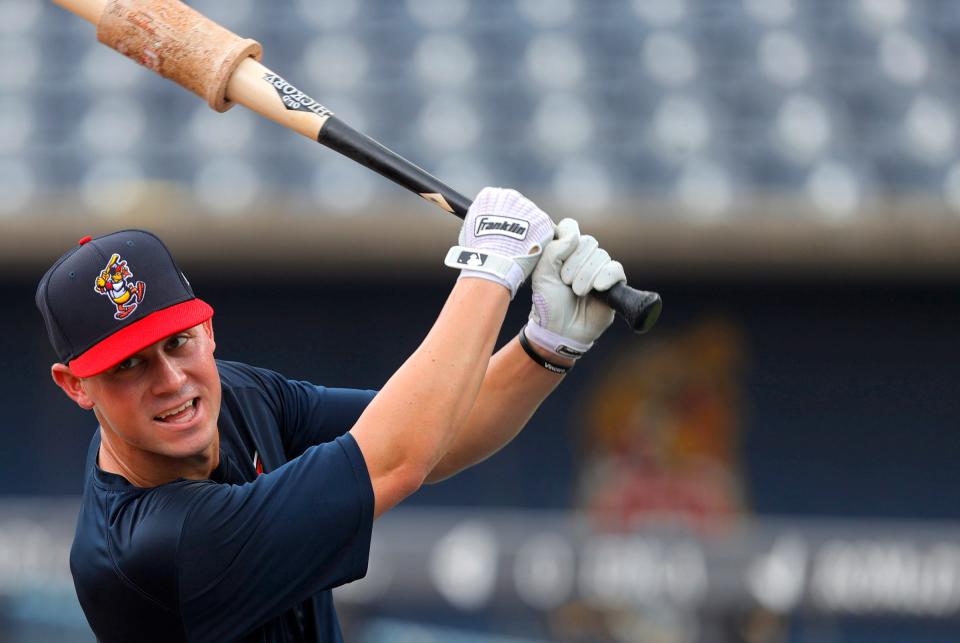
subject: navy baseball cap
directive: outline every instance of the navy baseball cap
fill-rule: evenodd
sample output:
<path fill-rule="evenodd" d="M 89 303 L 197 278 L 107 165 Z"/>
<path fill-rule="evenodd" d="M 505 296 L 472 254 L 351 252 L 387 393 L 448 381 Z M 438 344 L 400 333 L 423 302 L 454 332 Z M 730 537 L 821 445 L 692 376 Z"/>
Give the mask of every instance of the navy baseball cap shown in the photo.
<path fill-rule="evenodd" d="M 49 269 L 39 283 L 36 294 L 36 303 L 44 319 L 50 341 L 59 359 L 79 377 L 88 377 L 103 372 L 157 341 L 210 319 L 214 312 L 211 306 L 196 297 L 188 281 L 161 240 L 151 233 L 140 230 L 124 230 L 96 238 L 84 237 Z"/>

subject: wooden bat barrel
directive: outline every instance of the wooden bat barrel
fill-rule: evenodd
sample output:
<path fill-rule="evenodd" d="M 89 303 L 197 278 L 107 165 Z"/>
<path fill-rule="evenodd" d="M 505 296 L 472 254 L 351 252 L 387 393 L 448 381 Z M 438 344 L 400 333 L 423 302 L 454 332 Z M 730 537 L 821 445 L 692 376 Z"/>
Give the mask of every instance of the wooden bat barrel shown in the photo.
<path fill-rule="evenodd" d="M 233 105 L 227 97 L 227 85 L 240 63 L 251 57 L 258 60 L 262 57 L 262 47 L 257 41 L 240 37 L 177 0 L 53 0 L 58 4 L 95 24 L 98 40 L 138 63 L 173 81 L 205 99 L 212 108 L 221 113 Z"/>

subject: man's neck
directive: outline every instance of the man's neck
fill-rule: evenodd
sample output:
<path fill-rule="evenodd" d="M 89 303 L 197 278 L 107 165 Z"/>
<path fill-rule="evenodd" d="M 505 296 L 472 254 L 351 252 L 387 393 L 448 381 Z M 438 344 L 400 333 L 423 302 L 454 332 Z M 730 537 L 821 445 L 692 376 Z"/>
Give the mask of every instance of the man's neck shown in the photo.
<path fill-rule="evenodd" d="M 158 454 L 141 451 L 123 453 L 112 443 L 108 432 L 100 427 L 101 443 L 99 448 L 97 465 L 104 471 L 121 476 L 134 486 L 145 488 L 158 486 L 182 478 L 194 480 L 207 480 L 219 464 L 219 432 L 215 433 L 214 440 L 205 452 L 188 458 L 172 458 Z"/>

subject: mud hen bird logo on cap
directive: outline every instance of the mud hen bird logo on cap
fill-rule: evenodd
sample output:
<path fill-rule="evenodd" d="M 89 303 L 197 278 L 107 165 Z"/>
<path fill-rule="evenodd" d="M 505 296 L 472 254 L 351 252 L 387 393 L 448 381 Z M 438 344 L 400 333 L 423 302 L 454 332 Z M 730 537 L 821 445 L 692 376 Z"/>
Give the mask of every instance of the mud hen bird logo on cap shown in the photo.
<path fill-rule="evenodd" d="M 119 254 L 114 253 L 105 267 L 95 280 L 94 289 L 97 293 L 108 296 L 116 308 L 114 319 L 123 320 L 135 311 L 139 303 L 143 301 L 146 284 L 142 281 L 132 282 L 133 274 L 128 266 L 127 261 L 121 258 Z"/>

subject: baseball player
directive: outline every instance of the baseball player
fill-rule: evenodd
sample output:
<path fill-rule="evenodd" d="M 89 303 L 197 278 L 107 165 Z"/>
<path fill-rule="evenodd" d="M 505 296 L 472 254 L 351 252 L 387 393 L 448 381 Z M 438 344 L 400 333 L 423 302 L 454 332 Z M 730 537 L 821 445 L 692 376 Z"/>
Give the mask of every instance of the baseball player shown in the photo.
<path fill-rule="evenodd" d="M 105 643 L 200 641 L 342 641 L 330 589 L 365 576 L 373 521 L 425 484 L 446 478 L 490 456 L 512 439 L 572 365 L 613 320 L 609 307 L 586 294 L 625 280 L 623 269 L 569 218 L 556 226 L 541 209 L 513 190 L 486 188 L 479 194 L 445 263 L 462 270 L 443 308 L 423 342 L 378 392 L 325 388 L 245 364 L 216 360 L 212 307 L 198 298 L 163 243 L 149 232 L 130 230 L 82 240 L 46 271 L 35 296 L 58 360 L 50 369 L 55 383 L 83 409 L 92 410 L 99 424 L 87 453 L 83 499 L 69 561 L 79 599 L 97 639 Z M 491 355 L 510 300 L 531 273 L 534 294 L 530 320 L 518 337 Z M 109 262 L 126 266 L 115 289 L 140 293 L 122 303 L 129 312 L 118 318 L 116 301 L 97 281 Z"/>

